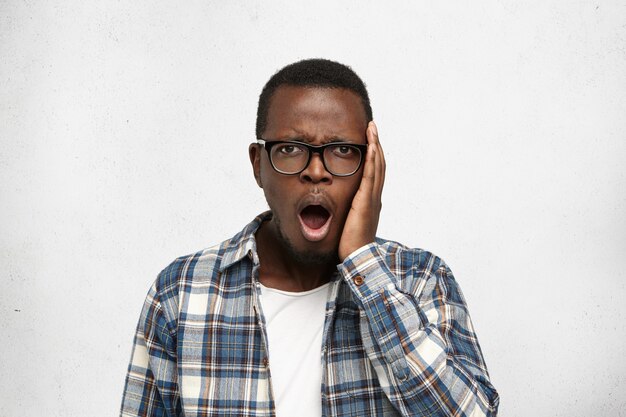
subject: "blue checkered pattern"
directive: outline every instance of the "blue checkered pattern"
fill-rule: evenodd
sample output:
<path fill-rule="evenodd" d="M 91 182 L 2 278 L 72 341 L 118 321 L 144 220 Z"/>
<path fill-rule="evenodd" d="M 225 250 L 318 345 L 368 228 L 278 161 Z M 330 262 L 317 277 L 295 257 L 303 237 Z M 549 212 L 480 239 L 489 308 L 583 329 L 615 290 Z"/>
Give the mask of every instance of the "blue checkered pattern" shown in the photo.
<path fill-rule="evenodd" d="M 463 296 L 450 270 L 442 260 L 426 251 L 407 248 L 397 243 L 379 239 L 354 253 L 340 265 L 332 278 L 325 323 L 321 355 L 323 378 L 321 390 L 323 416 L 496 416 L 499 398 L 491 383 Z M 121 416 L 275 416 L 264 321 L 259 305 L 258 273 L 259 264 L 254 233 L 269 213 L 263 213 L 231 239 L 219 245 L 176 260 L 161 273 L 149 292 L 139 321 L 123 397 Z"/>

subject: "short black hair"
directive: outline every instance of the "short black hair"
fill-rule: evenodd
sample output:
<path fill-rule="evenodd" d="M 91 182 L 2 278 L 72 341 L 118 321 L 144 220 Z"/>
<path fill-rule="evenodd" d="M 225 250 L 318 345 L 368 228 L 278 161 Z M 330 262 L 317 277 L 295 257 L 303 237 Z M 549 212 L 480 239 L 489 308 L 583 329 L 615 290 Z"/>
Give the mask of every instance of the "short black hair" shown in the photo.
<path fill-rule="evenodd" d="M 259 97 L 256 124 L 256 135 L 259 139 L 267 127 L 267 117 L 271 99 L 276 90 L 281 86 L 295 86 L 329 88 L 342 88 L 350 90 L 360 96 L 365 113 L 368 122 L 374 119 L 366 86 L 359 76 L 348 66 L 337 62 L 325 59 L 306 59 L 288 65 L 281 69 L 272 76 L 265 85 Z"/>

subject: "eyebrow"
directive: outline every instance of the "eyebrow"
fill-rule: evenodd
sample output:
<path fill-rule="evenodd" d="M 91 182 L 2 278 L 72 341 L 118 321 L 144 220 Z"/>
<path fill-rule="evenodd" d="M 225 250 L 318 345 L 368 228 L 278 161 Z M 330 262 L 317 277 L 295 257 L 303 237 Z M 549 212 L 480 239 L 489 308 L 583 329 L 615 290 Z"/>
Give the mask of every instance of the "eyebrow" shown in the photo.
<path fill-rule="evenodd" d="M 330 138 L 322 141 L 322 146 L 323 144 L 334 143 L 355 143 L 355 141 L 344 138 L 338 137 L 332 137 Z M 295 137 L 293 138 L 288 138 L 282 139 L 280 140 L 291 141 L 301 142 L 304 143 L 311 144 L 314 140 L 309 138 L 303 137 Z"/>

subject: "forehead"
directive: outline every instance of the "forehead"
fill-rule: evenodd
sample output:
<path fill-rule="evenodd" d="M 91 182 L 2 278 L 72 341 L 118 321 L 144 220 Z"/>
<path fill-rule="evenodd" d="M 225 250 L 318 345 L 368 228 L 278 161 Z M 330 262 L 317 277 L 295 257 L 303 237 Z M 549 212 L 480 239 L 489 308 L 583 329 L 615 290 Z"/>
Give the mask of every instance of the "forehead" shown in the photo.
<path fill-rule="evenodd" d="M 364 142 L 367 123 L 365 111 L 360 97 L 351 90 L 340 88 L 288 86 L 281 86 L 274 93 L 269 104 L 265 137 L 277 139 L 297 136 L 310 141 L 338 138 L 359 142 Z"/>

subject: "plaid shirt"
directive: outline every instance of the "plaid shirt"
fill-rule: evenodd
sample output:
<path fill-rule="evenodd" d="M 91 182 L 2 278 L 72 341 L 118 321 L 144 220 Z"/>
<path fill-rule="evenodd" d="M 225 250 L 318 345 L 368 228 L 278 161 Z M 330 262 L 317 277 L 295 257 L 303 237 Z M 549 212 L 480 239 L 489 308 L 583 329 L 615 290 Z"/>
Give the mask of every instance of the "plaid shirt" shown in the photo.
<path fill-rule="evenodd" d="M 440 259 L 426 251 L 407 248 L 395 242 L 378 239 L 349 256 L 338 268 L 331 280 L 327 305 L 321 354 L 323 377 L 321 387 L 322 411 L 325 416 L 496 416 L 499 398 L 491 383 L 463 296 L 448 266 Z M 269 213 L 263 213 L 231 239 L 219 245 L 176 260 L 161 272 L 148 293 L 138 326 L 123 396 L 121 416 L 275 416 L 264 318 L 259 301 L 259 264 L 254 233 Z"/>

